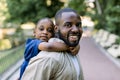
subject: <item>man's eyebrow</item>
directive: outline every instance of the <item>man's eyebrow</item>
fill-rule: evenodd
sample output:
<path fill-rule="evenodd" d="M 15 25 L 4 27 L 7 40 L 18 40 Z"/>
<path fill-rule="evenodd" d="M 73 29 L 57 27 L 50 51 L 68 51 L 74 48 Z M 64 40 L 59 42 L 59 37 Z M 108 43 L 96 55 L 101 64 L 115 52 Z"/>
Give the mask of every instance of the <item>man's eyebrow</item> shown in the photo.
<path fill-rule="evenodd" d="M 64 23 L 73 23 L 71 21 L 67 21 Z M 82 24 L 82 21 L 78 21 L 80 22 L 76 22 Z"/>
<path fill-rule="evenodd" d="M 68 22 L 63 23 L 65 24 L 72 24 L 72 22 L 68 21 Z"/>
<path fill-rule="evenodd" d="M 65 23 L 72 23 L 72 21 L 65 21 Z"/>
<path fill-rule="evenodd" d="M 83 23 L 80 21 L 76 23 L 81 23 L 79 24 Z"/>

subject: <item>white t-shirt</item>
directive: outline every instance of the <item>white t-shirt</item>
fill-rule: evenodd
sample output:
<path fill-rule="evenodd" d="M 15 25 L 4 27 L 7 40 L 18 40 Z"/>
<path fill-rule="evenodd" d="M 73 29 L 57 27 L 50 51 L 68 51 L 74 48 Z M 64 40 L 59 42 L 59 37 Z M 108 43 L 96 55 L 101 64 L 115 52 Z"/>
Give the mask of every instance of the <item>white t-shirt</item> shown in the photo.
<path fill-rule="evenodd" d="M 71 56 L 71 58 L 72 60 L 77 73 L 77 80 L 79 80 L 80 70 L 77 58 L 76 56 Z"/>

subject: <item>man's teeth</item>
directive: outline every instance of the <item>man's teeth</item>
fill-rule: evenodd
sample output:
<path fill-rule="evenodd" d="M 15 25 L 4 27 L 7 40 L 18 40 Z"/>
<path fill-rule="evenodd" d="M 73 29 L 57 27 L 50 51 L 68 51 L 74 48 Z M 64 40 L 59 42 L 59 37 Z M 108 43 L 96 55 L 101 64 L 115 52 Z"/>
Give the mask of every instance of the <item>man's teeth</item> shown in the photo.
<path fill-rule="evenodd" d="M 78 39 L 78 37 L 76 36 L 70 36 L 70 38 L 74 39 Z"/>

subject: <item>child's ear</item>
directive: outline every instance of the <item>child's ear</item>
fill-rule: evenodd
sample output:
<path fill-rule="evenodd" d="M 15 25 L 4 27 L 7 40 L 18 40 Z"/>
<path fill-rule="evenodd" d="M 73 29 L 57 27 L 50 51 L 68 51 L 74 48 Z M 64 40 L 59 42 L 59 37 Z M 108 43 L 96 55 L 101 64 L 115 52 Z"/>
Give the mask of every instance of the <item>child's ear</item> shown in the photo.
<path fill-rule="evenodd" d="M 33 35 L 35 38 L 35 28 L 33 31 Z"/>

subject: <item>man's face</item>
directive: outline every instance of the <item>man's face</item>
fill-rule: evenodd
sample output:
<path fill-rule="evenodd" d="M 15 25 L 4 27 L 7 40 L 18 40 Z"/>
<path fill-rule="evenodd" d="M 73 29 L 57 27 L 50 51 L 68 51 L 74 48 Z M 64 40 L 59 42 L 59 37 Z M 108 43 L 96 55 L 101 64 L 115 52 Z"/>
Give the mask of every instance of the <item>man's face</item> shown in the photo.
<path fill-rule="evenodd" d="M 63 40 L 67 45 L 73 47 L 79 44 L 80 39 L 82 35 L 82 31 L 83 33 L 81 25 L 81 20 L 78 15 L 73 12 L 64 12 L 63 14 L 62 12 L 62 17 L 61 17 L 59 26 L 57 27 L 59 28 L 58 31 L 59 38 Z"/>

